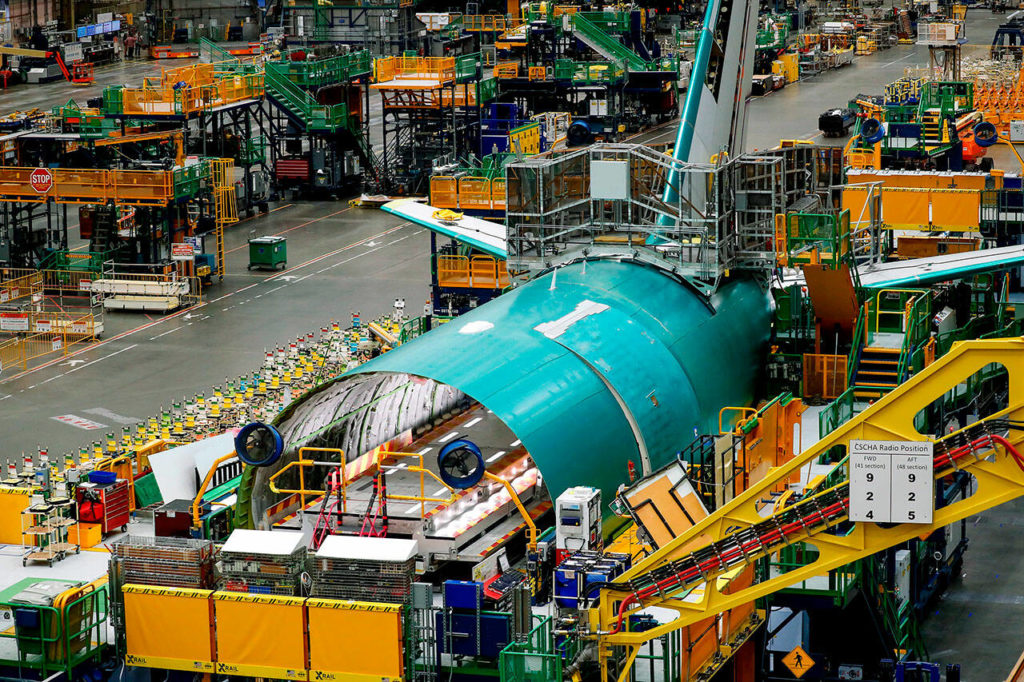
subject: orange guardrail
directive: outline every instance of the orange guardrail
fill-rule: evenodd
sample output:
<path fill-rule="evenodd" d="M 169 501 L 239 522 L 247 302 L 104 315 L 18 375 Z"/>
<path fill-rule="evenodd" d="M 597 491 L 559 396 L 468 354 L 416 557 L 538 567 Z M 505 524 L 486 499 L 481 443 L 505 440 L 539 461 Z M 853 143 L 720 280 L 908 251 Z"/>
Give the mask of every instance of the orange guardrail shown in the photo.
<path fill-rule="evenodd" d="M 472 32 L 504 32 L 506 29 L 506 19 L 504 15 L 464 15 L 462 18 L 462 25 L 464 30 Z"/>
<path fill-rule="evenodd" d="M 476 84 L 471 83 L 456 85 L 452 88 L 437 85 L 425 86 L 415 89 L 380 89 L 382 97 L 382 104 L 385 109 L 395 108 L 412 109 L 434 109 L 453 106 L 475 106 L 477 102 Z"/>
<path fill-rule="evenodd" d="M 379 83 L 398 80 L 432 80 L 447 82 L 454 80 L 456 73 L 454 57 L 433 57 L 391 56 L 378 58 L 374 62 L 374 82 Z"/>
<path fill-rule="evenodd" d="M 261 98 L 264 93 L 264 74 L 239 74 L 217 71 L 217 64 L 200 64 L 192 66 L 165 70 L 160 79 L 145 78 L 141 87 L 121 89 L 122 113 L 126 115 L 147 116 L 188 116 L 211 108 L 249 99 Z"/>
<path fill-rule="evenodd" d="M 509 277 L 505 262 L 489 256 L 476 256 L 438 255 L 437 260 L 438 284 L 443 287 L 466 288 L 485 288 L 490 289 L 503 288 L 509 285 Z"/>
<path fill-rule="evenodd" d="M 506 210 L 506 178 L 496 178 L 491 181 L 491 206 L 492 210 Z"/>
<path fill-rule="evenodd" d="M 80 293 L 87 296 L 93 281 L 101 276 L 97 273 L 87 269 L 77 270 L 58 270 L 50 269 L 38 271 L 26 268 L 22 269 L 5 268 L 0 271 L 0 291 L 19 278 L 31 275 L 40 279 L 42 292 L 60 291 L 66 294 Z M 85 259 L 89 258 L 83 254 L 70 253 L 67 258 L 74 260 L 81 255 Z"/>
<path fill-rule="evenodd" d="M 489 210 L 491 206 L 490 180 L 483 178 L 464 177 L 459 180 L 458 184 L 459 204 L 461 209 L 480 209 Z"/>
<path fill-rule="evenodd" d="M 100 169 L 51 169 L 52 181 L 48 189 L 41 191 L 33 187 L 29 177 L 38 169 L 18 167 L 1 167 L 0 172 L 0 201 L 32 203 L 42 203 L 51 198 L 58 204 L 72 204 L 104 203 L 109 200 L 128 205 L 164 205 L 173 198 L 173 171 L 104 170 Z"/>
<path fill-rule="evenodd" d="M 430 182 L 430 205 L 439 208 L 468 210 L 472 209 L 502 211 L 506 210 L 506 180 L 502 178 L 492 179 L 467 177 L 459 179 L 451 176 L 433 176 Z"/>
<path fill-rule="evenodd" d="M 436 208 L 453 209 L 458 208 L 458 197 L 457 182 L 456 178 L 449 176 L 432 176 L 430 182 L 430 204 Z"/>
<path fill-rule="evenodd" d="M 493 73 L 495 78 L 518 78 L 519 64 L 516 62 L 502 62 L 495 65 Z"/>

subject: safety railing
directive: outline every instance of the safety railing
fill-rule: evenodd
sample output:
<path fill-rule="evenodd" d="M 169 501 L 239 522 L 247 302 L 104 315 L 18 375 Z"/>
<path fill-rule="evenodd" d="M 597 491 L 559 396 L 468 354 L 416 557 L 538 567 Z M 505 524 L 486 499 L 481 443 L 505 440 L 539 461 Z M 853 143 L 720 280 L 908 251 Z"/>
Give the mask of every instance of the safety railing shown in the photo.
<path fill-rule="evenodd" d="M 406 343 L 428 331 L 425 317 L 416 317 L 408 320 L 401 327 L 398 339 L 399 344 Z"/>
<path fill-rule="evenodd" d="M 84 336 L 90 338 L 96 337 L 97 324 L 93 314 L 79 311 L 40 311 L 33 310 L 18 312 L 0 312 L 0 332 L 44 333 L 57 332 L 66 334 L 70 337 Z"/>
<path fill-rule="evenodd" d="M 41 274 L 36 272 L 28 272 L 15 277 L 6 278 L 4 272 L 0 272 L 0 304 L 10 303 L 42 292 L 43 284 L 43 278 Z"/>
<path fill-rule="evenodd" d="M 475 256 L 471 257 L 455 255 L 437 255 L 437 273 L 439 286 L 449 288 L 474 288 L 495 289 L 504 288 L 510 285 L 508 272 L 504 262 L 489 256 Z"/>
<path fill-rule="evenodd" d="M 448 57 L 390 56 L 378 58 L 374 61 L 374 82 L 381 83 L 398 80 L 431 80 L 445 83 L 456 80 L 456 67 L 455 58 Z"/>
<path fill-rule="evenodd" d="M 869 319 L 868 315 L 870 306 L 870 301 L 866 301 L 859 306 L 857 318 L 854 325 L 854 332 L 852 338 L 851 351 L 847 365 L 847 385 L 852 387 L 853 381 L 853 375 L 859 363 L 863 347 L 868 344 L 867 334 Z"/>
<path fill-rule="evenodd" d="M 463 30 L 473 32 L 504 32 L 507 28 L 507 23 L 505 15 L 491 14 L 486 15 L 462 15 L 462 24 Z"/>
<path fill-rule="evenodd" d="M 875 334 L 884 332 L 899 333 L 919 333 L 921 325 L 927 322 L 926 318 L 930 310 L 927 290 L 888 288 L 876 291 L 872 308 L 871 331 Z"/>
<path fill-rule="evenodd" d="M 519 71 L 519 66 L 518 62 L 512 61 L 498 62 L 493 69 L 493 74 L 495 78 L 504 79 L 513 79 L 518 77 Z"/>
<path fill-rule="evenodd" d="M 480 74 L 483 63 L 483 57 L 480 51 L 462 55 L 455 58 L 455 77 L 458 82 L 465 82 L 469 80 L 477 80 Z"/>
<path fill-rule="evenodd" d="M 849 386 L 846 390 L 826 406 L 819 413 L 819 436 L 823 437 L 851 419 L 855 416 L 855 387 Z"/>
<path fill-rule="evenodd" d="M 890 83 L 885 86 L 885 98 L 886 104 L 905 105 L 912 104 L 916 106 L 920 98 L 921 89 L 925 81 L 923 78 L 907 76 Z"/>
<path fill-rule="evenodd" d="M 438 208 L 469 210 L 504 211 L 506 207 L 506 183 L 504 178 L 495 178 L 490 180 L 486 178 L 472 177 L 455 178 L 451 176 L 433 176 L 430 180 L 431 205 Z"/>
<path fill-rule="evenodd" d="M 852 251 L 850 224 L 850 211 L 846 209 L 837 214 L 810 214 L 796 213 L 788 215 L 788 229 L 786 235 L 786 247 L 787 257 L 789 265 L 826 263 L 835 266 L 841 264 Z"/>
<path fill-rule="evenodd" d="M 499 653 L 499 673 L 501 682 L 546 682 L 563 679 L 562 673 L 564 661 L 574 659 L 578 638 L 565 638 L 560 645 L 555 639 L 552 619 L 548 616 L 534 616 L 541 621 L 526 635 L 524 640 L 511 643 Z M 564 647 L 571 647 L 575 651 L 567 651 Z"/>
<path fill-rule="evenodd" d="M 30 179 L 36 168 L 5 167 L 0 169 L 0 201 L 42 203 L 50 199 L 61 204 L 77 204 L 104 203 L 109 200 L 122 204 L 141 206 L 167 204 L 174 196 L 175 171 L 104 170 L 90 169 L 51 169 L 52 182 L 50 188 L 41 192 L 33 187 Z"/>
<path fill-rule="evenodd" d="M 884 620 L 883 631 L 889 632 L 894 649 L 903 652 L 912 660 L 927 657 L 927 651 L 920 634 L 918 617 L 912 599 L 897 599 L 888 583 L 880 574 L 879 562 L 871 561 L 861 561 L 864 566 L 862 586 L 866 594 L 872 595 L 869 603 Z"/>
<path fill-rule="evenodd" d="M 217 63 L 224 64 L 241 61 L 227 50 L 205 37 L 200 37 L 199 42 L 200 58 L 200 62 L 206 64 L 212 64 Z"/>
<path fill-rule="evenodd" d="M 844 607 L 861 581 L 861 562 L 853 563 L 801 581 L 785 589 L 785 593 L 802 594 L 819 598 L 830 598 L 836 606 Z M 773 578 L 791 571 L 801 568 L 817 558 L 818 552 L 808 543 L 795 543 L 781 549 L 778 554 L 771 557 L 767 564 L 769 577 Z"/>
<path fill-rule="evenodd" d="M 86 343 L 94 340 L 93 336 L 82 334 L 74 334 L 67 331 L 37 333 L 11 338 L 0 343 L 0 366 L 5 371 L 16 368 L 22 370 L 28 370 L 33 360 L 55 356 L 66 356 L 76 344 Z"/>
<path fill-rule="evenodd" d="M 932 23 L 918 22 L 917 29 L 918 33 L 917 38 L 917 44 L 933 46 L 956 45 L 958 40 L 960 27 L 957 23 L 947 22 L 936 22 Z"/>
<path fill-rule="evenodd" d="M 282 102 L 292 113 L 301 118 L 310 130 L 328 130 L 349 129 L 361 139 L 361 134 L 349 115 L 349 108 L 344 104 L 326 105 L 318 103 L 311 94 L 290 79 L 287 63 L 272 63 L 267 65 L 266 78 L 266 87 L 272 97 Z"/>
<path fill-rule="evenodd" d="M 270 62 L 266 64 L 266 69 L 284 77 L 301 88 L 313 89 L 341 82 L 355 76 L 373 72 L 373 59 L 368 50 L 355 52 L 330 58 L 311 61 L 290 61 Z"/>
<path fill-rule="evenodd" d="M 497 79 L 493 77 L 481 80 L 477 83 L 476 92 L 476 101 L 480 104 L 493 100 L 497 95 Z"/>
<path fill-rule="evenodd" d="M 144 304 L 148 298 L 152 302 L 174 303 L 173 307 L 167 309 L 190 307 L 202 302 L 202 280 L 197 277 L 184 277 L 175 272 L 168 274 L 149 274 L 109 271 L 103 272 L 103 277 L 92 282 L 91 288 L 93 292 L 107 296 L 104 302 L 105 307 L 110 300 L 135 301 Z"/>
<path fill-rule="evenodd" d="M 974 109 L 974 86 L 972 82 L 954 81 L 931 81 L 924 84 L 921 91 L 921 99 L 918 110 L 922 114 L 932 109 L 939 109 L 945 114 L 954 114 Z"/>
<path fill-rule="evenodd" d="M 620 82 L 625 76 L 625 71 L 622 66 L 614 62 L 602 61 L 582 62 L 565 59 L 555 60 L 553 74 L 554 80 L 568 80 L 577 84 L 595 84 Z"/>
<path fill-rule="evenodd" d="M 887 332 L 903 334 L 897 368 L 896 383 L 906 380 L 914 351 L 928 339 L 930 332 L 931 310 L 931 297 L 927 291 L 910 289 L 883 289 L 876 293 L 874 311 L 874 334 Z M 882 315 L 888 318 L 886 325 L 879 322 Z"/>
<path fill-rule="evenodd" d="M 235 73 L 233 68 L 226 73 L 217 73 L 215 64 L 199 64 L 192 67 L 165 71 L 160 80 L 146 79 L 141 87 L 107 88 L 104 92 L 104 113 L 141 117 L 170 116 L 190 116 L 215 107 L 250 99 L 258 99 L 264 95 L 264 80 L 262 72 Z"/>

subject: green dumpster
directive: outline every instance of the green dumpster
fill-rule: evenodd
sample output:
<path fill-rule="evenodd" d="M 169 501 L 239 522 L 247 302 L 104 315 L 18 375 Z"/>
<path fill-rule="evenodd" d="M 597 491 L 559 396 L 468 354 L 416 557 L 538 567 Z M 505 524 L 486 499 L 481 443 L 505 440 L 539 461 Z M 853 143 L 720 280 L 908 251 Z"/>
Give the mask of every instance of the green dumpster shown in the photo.
<path fill-rule="evenodd" d="M 249 260 L 248 269 L 277 269 L 286 267 L 287 255 L 286 238 L 278 236 L 265 236 L 249 239 Z"/>

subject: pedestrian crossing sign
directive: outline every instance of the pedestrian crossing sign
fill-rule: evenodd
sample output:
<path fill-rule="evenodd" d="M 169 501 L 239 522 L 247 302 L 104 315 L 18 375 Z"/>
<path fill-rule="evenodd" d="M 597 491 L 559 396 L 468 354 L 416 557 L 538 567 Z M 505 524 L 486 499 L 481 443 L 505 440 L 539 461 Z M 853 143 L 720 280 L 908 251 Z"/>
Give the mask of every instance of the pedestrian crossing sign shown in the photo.
<path fill-rule="evenodd" d="M 815 664 L 814 660 L 799 646 L 797 646 L 781 660 L 797 679 L 802 678 Z"/>

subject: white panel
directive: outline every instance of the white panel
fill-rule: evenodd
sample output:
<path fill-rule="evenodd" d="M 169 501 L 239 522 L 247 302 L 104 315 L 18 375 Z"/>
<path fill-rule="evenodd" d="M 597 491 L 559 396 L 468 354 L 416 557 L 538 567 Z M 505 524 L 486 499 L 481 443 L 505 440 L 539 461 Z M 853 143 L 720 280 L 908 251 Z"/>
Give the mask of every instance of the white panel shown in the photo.
<path fill-rule="evenodd" d="M 593 199 L 626 200 L 630 197 L 629 176 L 629 164 L 625 161 L 600 161 L 596 160 L 591 162 L 591 195 Z"/>

